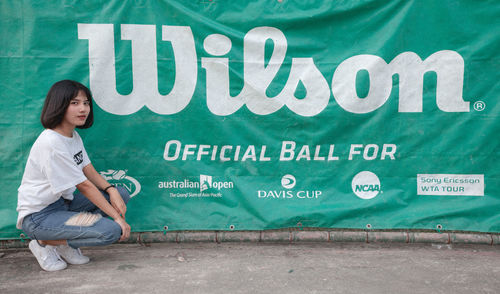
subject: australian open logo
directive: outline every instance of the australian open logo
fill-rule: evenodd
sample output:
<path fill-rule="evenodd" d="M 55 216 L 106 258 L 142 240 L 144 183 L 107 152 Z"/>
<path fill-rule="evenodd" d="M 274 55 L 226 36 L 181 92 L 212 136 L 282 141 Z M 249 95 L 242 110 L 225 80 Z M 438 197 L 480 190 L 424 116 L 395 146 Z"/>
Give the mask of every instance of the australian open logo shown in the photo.
<path fill-rule="evenodd" d="M 212 176 L 204 175 L 200 175 L 200 192 L 207 190 L 212 187 Z"/>
<path fill-rule="evenodd" d="M 201 174 L 195 179 L 194 177 L 186 178 L 181 180 L 158 181 L 158 188 L 163 189 L 171 189 L 170 197 L 182 198 L 195 197 L 222 197 L 222 193 L 221 190 L 230 189 L 234 189 L 234 183 L 231 181 L 219 181 L 218 178 L 208 175 Z"/>
<path fill-rule="evenodd" d="M 109 182 L 117 186 L 121 186 L 125 188 L 129 192 L 131 197 L 136 196 L 141 190 L 141 186 L 139 182 L 134 178 L 126 174 L 128 170 L 113 170 L 109 169 L 106 171 L 101 171 L 100 174 Z"/>
<path fill-rule="evenodd" d="M 199 181 L 200 192 L 202 192 L 213 188 L 218 190 L 225 189 L 233 189 L 235 184 L 231 181 L 213 181 L 213 177 L 208 175 L 200 175 L 200 183 Z"/>

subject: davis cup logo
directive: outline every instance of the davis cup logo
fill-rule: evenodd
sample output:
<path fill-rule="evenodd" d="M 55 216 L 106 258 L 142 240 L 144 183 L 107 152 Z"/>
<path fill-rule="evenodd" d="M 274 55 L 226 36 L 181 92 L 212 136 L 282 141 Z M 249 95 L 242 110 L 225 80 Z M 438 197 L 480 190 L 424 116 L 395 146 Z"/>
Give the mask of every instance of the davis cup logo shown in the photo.
<path fill-rule="evenodd" d="M 354 176 L 352 183 L 352 189 L 356 196 L 362 199 L 371 199 L 377 196 L 381 190 L 380 185 L 380 181 L 377 175 L 372 172 L 368 171 L 363 171 Z"/>
<path fill-rule="evenodd" d="M 296 180 L 294 176 L 289 174 L 286 175 L 281 178 L 281 182 L 282 186 L 286 189 L 290 189 L 294 188 L 296 184 Z"/>
<path fill-rule="evenodd" d="M 99 173 L 109 182 L 114 185 L 123 187 L 130 193 L 130 197 L 136 196 L 141 190 L 141 185 L 137 180 L 132 177 L 126 175 L 127 170 L 112 170 L 110 169 L 104 172 L 102 171 Z"/>

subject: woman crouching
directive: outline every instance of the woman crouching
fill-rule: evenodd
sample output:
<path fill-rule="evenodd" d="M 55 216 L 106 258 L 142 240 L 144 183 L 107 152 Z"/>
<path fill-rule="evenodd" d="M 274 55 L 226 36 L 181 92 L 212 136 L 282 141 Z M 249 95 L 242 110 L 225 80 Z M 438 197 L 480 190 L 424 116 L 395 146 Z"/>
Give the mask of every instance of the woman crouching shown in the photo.
<path fill-rule="evenodd" d="M 65 269 L 68 264 L 84 264 L 89 262 L 89 258 L 83 255 L 79 248 L 83 246 L 100 246 L 110 244 L 118 240 L 123 241 L 130 236 L 130 227 L 125 220 L 126 204 L 130 197 L 125 189 L 110 184 L 95 170 L 87 154 L 82 141 L 75 128 L 85 129 L 91 127 L 93 123 L 92 97 L 88 88 L 76 81 L 64 80 L 54 84 L 47 94 L 41 116 L 41 123 L 45 129 L 39 136 L 32 147 L 27 161 L 21 185 L 18 190 L 18 213 L 17 228 L 23 230 L 32 240 L 28 245 L 43 270 L 54 271 Z"/>

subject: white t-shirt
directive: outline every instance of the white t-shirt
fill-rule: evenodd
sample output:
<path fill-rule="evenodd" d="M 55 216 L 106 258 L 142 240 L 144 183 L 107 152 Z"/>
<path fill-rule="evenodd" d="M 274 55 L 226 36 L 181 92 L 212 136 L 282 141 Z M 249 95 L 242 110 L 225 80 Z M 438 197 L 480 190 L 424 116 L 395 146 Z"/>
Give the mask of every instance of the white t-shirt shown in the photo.
<path fill-rule="evenodd" d="M 75 186 L 87 180 L 82 169 L 90 163 L 89 159 L 80 136 L 74 130 L 71 138 L 62 135 L 50 129 L 46 129 L 39 136 L 32 147 L 27 161 L 21 185 L 18 190 L 18 202 L 17 209 L 18 213 L 17 228 L 21 230 L 24 217 L 35 212 L 40 211 L 57 200 L 61 197 L 69 200 L 73 200 L 73 193 L 76 188 Z"/>

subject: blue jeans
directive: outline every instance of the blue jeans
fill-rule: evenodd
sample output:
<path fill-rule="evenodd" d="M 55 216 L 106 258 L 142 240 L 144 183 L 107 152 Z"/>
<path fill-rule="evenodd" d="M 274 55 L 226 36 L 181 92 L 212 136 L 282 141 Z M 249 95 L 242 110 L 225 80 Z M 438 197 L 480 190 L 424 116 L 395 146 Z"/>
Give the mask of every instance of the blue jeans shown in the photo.
<path fill-rule="evenodd" d="M 121 228 L 116 222 L 110 219 L 98 208 L 82 194 L 78 192 L 76 192 L 72 201 L 65 200 L 61 198 L 40 211 L 29 215 L 24 218 L 22 226 L 23 230 L 31 239 L 42 240 L 67 240 L 68 245 L 73 248 L 77 248 L 85 246 L 101 246 L 113 243 L 119 239 L 122 233 Z M 82 214 L 88 220 L 82 225 L 75 225 L 70 219 Z M 126 204 L 130 198 L 129 193 L 122 187 L 117 187 L 122 198 Z M 109 201 L 109 195 L 101 190 L 104 197 Z M 66 224 L 66 222 L 71 223 L 71 225 Z"/>

